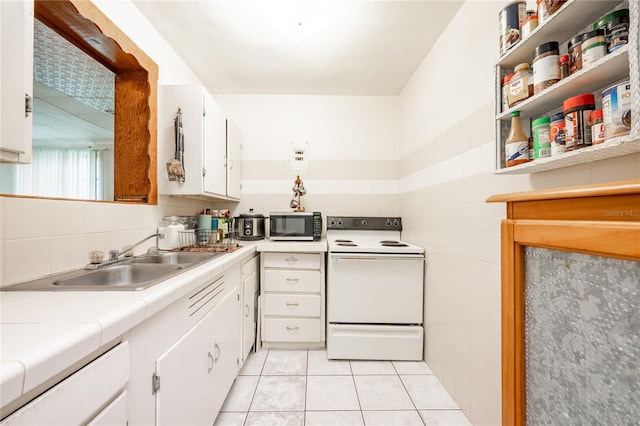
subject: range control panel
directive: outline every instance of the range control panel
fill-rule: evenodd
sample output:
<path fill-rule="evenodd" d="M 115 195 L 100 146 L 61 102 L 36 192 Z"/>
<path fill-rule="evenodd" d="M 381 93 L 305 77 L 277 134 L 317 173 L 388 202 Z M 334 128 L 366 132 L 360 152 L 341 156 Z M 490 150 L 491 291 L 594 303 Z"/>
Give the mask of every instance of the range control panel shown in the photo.
<path fill-rule="evenodd" d="M 402 229 L 401 217 L 367 217 L 345 216 L 327 216 L 327 229 L 354 230 L 388 230 L 401 231 Z"/>

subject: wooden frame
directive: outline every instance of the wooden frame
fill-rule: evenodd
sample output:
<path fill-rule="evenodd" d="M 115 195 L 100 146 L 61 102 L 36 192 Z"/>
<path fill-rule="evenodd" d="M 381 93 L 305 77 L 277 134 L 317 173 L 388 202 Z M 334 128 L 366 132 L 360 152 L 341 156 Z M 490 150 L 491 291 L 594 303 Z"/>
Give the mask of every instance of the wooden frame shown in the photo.
<path fill-rule="evenodd" d="M 84 0 L 35 0 L 34 9 L 35 17 L 116 74 L 115 94 L 114 177 L 114 201 L 134 202 L 157 204 L 157 91 L 158 65 L 152 60 L 91 2 Z"/>
<path fill-rule="evenodd" d="M 537 191 L 491 196 L 487 202 L 507 202 L 507 218 L 501 223 L 502 299 L 501 315 L 502 325 L 502 424 L 507 425 L 525 425 L 525 354 L 524 327 L 524 246 L 531 246 L 636 261 L 640 261 L 640 179 L 609 184 L 562 188 L 545 191 Z"/>

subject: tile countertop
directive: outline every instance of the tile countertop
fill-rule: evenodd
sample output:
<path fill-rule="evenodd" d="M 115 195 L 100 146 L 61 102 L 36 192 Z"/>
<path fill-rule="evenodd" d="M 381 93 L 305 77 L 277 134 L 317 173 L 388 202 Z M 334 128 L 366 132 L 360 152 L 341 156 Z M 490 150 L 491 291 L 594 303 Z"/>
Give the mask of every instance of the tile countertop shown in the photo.
<path fill-rule="evenodd" d="M 42 291 L 0 292 L 0 407 L 31 391 L 98 350 L 156 313 L 167 307 L 195 288 L 234 264 L 258 251 L 327 252 L 327 240 L 298 242 L 263 241 L 242 241 L 240 249 L 197 266 L 189 270 L 189 274 L 180 274 L 146 290 L 126 292 L 110 291 L 54 292 Z"/>

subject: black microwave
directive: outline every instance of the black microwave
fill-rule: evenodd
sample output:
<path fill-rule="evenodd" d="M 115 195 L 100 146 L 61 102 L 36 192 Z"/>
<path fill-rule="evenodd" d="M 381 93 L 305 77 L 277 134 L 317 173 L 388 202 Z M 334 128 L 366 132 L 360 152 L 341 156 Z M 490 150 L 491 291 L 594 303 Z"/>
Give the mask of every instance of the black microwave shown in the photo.
<path fill-rule="evenodd" d="M 269 214 L 270 230 L 270 234 L 269 238 L 272 240 L 290 240 L 305 241 L 320 240 L 322 232 L 322 218 L 320 212 L 273 212 Z"/>

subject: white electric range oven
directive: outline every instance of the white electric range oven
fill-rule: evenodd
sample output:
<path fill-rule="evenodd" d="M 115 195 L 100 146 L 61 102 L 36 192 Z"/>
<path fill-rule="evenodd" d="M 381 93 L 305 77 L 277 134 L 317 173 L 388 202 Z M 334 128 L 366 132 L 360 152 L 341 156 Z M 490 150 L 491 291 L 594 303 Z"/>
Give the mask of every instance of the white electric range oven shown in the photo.
<path fill-rule="evenodd" d="M 327 343 L 328 359 L 402 360 L 423 360 L 423 340 L 424 248 L 399 240 L 402 227 L 401 217 L 362 217 L 328 216 L 327 221 L 328 259 L 327 266 Z"/>

